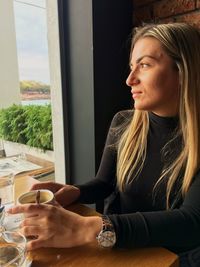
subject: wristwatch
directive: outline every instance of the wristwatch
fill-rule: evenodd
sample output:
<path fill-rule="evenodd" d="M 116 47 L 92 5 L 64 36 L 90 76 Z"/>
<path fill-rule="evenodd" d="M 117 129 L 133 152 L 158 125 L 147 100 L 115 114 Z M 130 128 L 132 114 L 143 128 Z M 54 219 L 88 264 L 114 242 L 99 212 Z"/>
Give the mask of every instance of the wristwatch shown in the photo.
<path fill-rule="evenodd" d="M 102 215 L 102 222 L 103 222 L 101 231 L 100 232 L 97 237 L 96 237 L 100 246 L 104 248 L 110 248 L 114 246 L 116 242 L 116 235 L 113 224 L 112 223 L 108 216 L 104 215 Z"/>

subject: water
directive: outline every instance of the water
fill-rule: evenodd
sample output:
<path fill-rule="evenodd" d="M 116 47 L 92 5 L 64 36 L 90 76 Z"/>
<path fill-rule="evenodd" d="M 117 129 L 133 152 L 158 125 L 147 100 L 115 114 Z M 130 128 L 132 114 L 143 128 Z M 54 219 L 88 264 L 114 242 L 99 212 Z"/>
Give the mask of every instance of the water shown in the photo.
<path fill-rule="evenodd" d="M 9 231 L 5 231 L 1 233 L 0 234 L 0 266 L 3 267 L 22 266 L 22 262 L 23 263 L 26 256 L 26 240 L 25 236 L 17 232 Z"/>
<path fill-rule="evenodd" d="M 40 99 L 36 100 L 25 100 L 21 101 L 22 105 L 26 106 L 27 105 L 46 105 L 51 103 L 51 100 L 49 99 Z"/>
<path fill-rule="evenodd" d="M 25 258 L 25 250 L 24 250 L 20 247 L 19 247 L 14 244 L 9 244 L 3 243 L 2 245 L 0 240 L 0 266 L 4 267 L 4 266 L 8 267 L 6 266 L 12 267 L 21 266 Z"/>

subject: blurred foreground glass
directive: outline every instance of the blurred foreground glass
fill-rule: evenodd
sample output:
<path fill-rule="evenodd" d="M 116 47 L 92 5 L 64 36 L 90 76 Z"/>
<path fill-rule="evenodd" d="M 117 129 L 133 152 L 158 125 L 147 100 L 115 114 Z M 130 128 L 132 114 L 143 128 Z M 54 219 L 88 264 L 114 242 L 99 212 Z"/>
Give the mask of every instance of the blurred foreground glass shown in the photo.
<path fill-rule="evenodd" d="M 15 201 L 14 192 L 14 175 L 12 172 L 4 171 L 1 170 L 0 173 L 0 192 L 1 206 L 5 206 L 6 209 L 11 206 L 14 205 L 14 199 Z"/>
<path fill-rule="evenodd" d="M 0 207 L 0 233 L 3 226 L 4 219 L 5 215 L 5 211 L 4 207 Z"/>
<path fill-rule="evenodd" d="M 26 256 L 26 238 L 21 234 L 17 232 L 5 231 L 4 232 L 0 232 L 0 266 L 3 267 L 18 267 L 22 266 Z"/>
<path fill-rule="evenodd" d="M 0 137 L 0 158 L 2 158 L 6 157 L 6 155 L 4 147 L 3 141 Z"/>

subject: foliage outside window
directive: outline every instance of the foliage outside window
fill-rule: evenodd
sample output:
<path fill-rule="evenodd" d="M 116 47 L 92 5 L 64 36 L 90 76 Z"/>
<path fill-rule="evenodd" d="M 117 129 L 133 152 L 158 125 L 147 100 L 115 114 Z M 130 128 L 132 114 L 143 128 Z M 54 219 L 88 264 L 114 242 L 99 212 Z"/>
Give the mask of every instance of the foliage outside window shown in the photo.
<path fill-rule="evenodd" d="M 45 84 L 40 82 L 34 81 L 20 81 L 20 89 L 22 100 L 35 99 L 50 99 L 50 85 Z"/>
<path fill-rule="evenodd" d="M 44 150 L 53 150 L 53 143 L 52 124 L 51 109 L 51 105 L 40 106 L 32 105 L 28 106 L 16 105 L 11 105 L 13 106 L 0 110 L 0 138 L 4 139 L 4 140 L 16 142 L 24 144 Z"/>

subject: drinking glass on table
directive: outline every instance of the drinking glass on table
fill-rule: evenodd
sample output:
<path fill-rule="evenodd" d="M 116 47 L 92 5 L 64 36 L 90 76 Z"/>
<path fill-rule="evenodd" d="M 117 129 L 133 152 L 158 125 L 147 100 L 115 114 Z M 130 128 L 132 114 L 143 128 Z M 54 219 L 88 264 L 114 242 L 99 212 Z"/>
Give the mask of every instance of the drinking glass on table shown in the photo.
<path fill-rule="evenodd" d="M 0 209 L 1 213 L 0 225 L 4 227 L 7 230 L 12 230 L 18 228 L 20 221 L 20 216 L 18 215 L 8 215 L 6 211 L 15 204 L 15 190 L 14 179 L 14 175 L 12 172 L 6 171 L 2 171 L 1 169 L 0 174 L 0 203 L 1 201 Z"/>
<path fill-rule="evenodd" d="M 4 230 L 4 226 L 3 225 L 4 221 L 5 213 L 4 207 L 0 205 L 0 232 Z"/>
<path fill-rule="evenodd" d="M 18 267 L 22 266 L 26 256 L 26 238 L 21 233 L 9 231 L 2 231 L 4 232 L 0 232 L 0 266 L 3 267 Z"/>
<path fill-rule="evenodd" d="M 8 171 L 0 171 L 0 192 L 1 206 L 4 206 L 5 208 L 5 210 L 14 205 L 15 198 L 14 191 L 14 175 L 12 172 Z"/>

